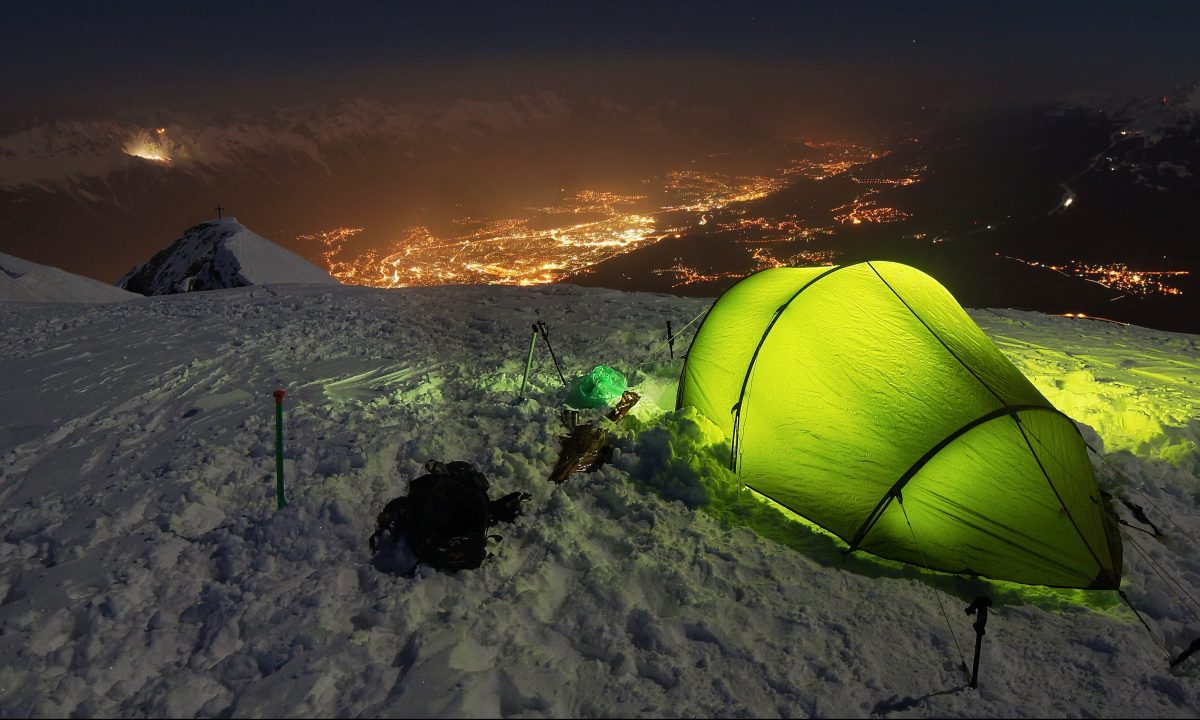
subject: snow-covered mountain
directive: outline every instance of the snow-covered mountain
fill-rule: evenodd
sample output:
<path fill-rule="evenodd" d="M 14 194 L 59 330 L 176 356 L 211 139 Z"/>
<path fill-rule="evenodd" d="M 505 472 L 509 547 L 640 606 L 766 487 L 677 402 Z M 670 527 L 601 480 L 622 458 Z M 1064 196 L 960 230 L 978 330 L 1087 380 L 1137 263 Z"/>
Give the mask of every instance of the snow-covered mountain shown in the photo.
<path fill-rule="evenodd" d="M 1130 184 L 1175 196 L 1182 195 L 1191 200 L 1200 194 L 1200 81 L 1153 98 L 1120 99 L 1102 96 L 1078 96 L 1061 104 L 1062 112 L 1082 111 L 1107 118 L 1113 124 L 1107 145 L 1097 149 L 1086 168 L 1066 182 L 1071 183 L 1081 178 L 1087 184 L 1089 175 L 1107 179 L 1108 184 L 1116 186 L 1115 196 Z"/>
<path fill-rule="evenodd" d="M 650 130 L 687 116 L 694 123 L 712 121 L 711 112 L 664 100 L 636 108 L 600 98 L 568 99 L 555 92 L 546 91 L 500 99 L 483 100 L 463 98 L 445 104 L 391 103 L 361 98 L 280 108 L 270 111 L 230 113 L 212 117 L 161 110 L 148 110 L 105 118 L 34 123 L 0 134 L 0 192 L 37 189 L 70 194 L 85 200 L 100 201 L 99 192 L 114 190 L 92 182 L 128 172 L 139 164 L 210 179 L 229 174 L 261 173 L 265 167 L 277 170 L 279 161 L 303 163 L 327 170 L 348 155 L 378 155 L 384 147 L 410 153 L 430 145 L 460 145 L 466 138 L 531 130 L 545 132 L 572 119 L 594 122 L 609 122 Z"/>
<path fill-rule="evenodd" d="M 141 296 L 86 277 L 0 253 L 0 301 L 91 303 L 117 302 L 137 298 Z"/>
<path fill-rule="evenodd" d="M 122 171 L 131 163 L 156 163 L 207 177 L 234 168 L 252 167 L 271 155 L 296 157 L 323 166 L 329 153 L 346 144 L 368 147 L 381 143 L 404 146 L 431 135 L 503 130 L 550 123 L 570 112 L 569 104 L 551 92 L 493 102 L 461 100 L 446 106 L 394 105 L 359 98 L 338 103 L 283 108 L 269 113 L 239 113 L 217 122 L 202 117 L 165 111 L 140 113 L 141 123 L 125 118 L 66 121 L 33 125 L 0 137 L 0 189 L 37 188 L 73 192 L 82 182 Z M 147 126 L 146 117 L 153 117 L 158 124 Z"/>
<path fill-rule="evenodd" d="M 1065 108 L 1081 108 L 1092 112 L 1104 114 L 1123 124 L 1127 130 L 1136 131 L 1152 142 L 1174 132 L 1191 132 L 1200 129 L 1200 82 L 1195 82 L 1168 91 L 1159 96 L 1130 98 L 1091 93 L 1074 95 L 1064 99 L 1061 105 Z"/>
<path fill-rule="evenodd" d="M 160 295 L 268 284 L 293 283 L 340 284 L 329 274 L 298 255 L 250 231 L 231 217 L 196 224 L 168 247 L 133 269 L 117 282 L 119 287 L 146 295 Z"/>
<path fill-rule="evenodd" d="M 710 300 L 573 287 L 451 287 L 384 291 L 360 287 L 299 285 L 155 297 L 64 314 L 53 306 L 0 305 L 0 656 L 0 716 L 817 717 L 1195 717 L 1200 704 L 1198 657 L 1170 671 L 1152 639 L 1113 593 L 1022 588 L 846 555 L 835 541 L 739 490 L 718 431 L 692 410 L 672 410 L 680 359 Z M 1173 651 L 1185 647 L 1200 629 L 1157 572 L 1171 573 L 1188 589 L 1200 588 L 1198 484 L 1200 480 L 1200 338 L 1094 321 L 990 309 L 970 314 L 1048 398 L 1077 421 L 1103 455 L 1092 458 L 1102 488 L 1133 496 L 1165 533 L 1162 542 L 1128 528 L 1123 589 Z M 469 461 L 491 479 L 493 496 L 520 489 L 534 497 L 479 570 L 399 576 L 375 568 L 366 541 L 385 502 L 404 493 L 428 459 Z M 555 486 L 548 482 L 563 432 L 562 391 L 550 355 L 538 347 L 526 402 L 517 404 L 532 319 L 547 321 L 558 358 L 571 376 L 603 363 L 623 371 L 643 398 L 617 436 L 613 464 Z M 970 658 L 974 635 L 964 606 L 978 593 L 996 600 L 983 645 L 979 690 L 965 689 L 957 646 Z M 275 510 L 273 389 L 284 387 L 286 509 Z M 668 318 L 681 330 L 672 361 L 663 334 Z"/>

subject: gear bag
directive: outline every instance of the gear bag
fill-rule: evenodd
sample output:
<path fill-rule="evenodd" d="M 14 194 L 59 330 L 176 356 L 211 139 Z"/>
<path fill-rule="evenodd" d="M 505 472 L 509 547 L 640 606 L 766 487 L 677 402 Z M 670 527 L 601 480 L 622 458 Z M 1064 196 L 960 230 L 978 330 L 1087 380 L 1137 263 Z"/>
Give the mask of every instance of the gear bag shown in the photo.
<path fill-rule="evenodd" d="M 379 537 L 390 536 L 392 540 L 404 539 L 417 560 L 438 569 L 453 571 L 478 568 L 487 556 L 488 537 L 488 528 L 498 522 L 513 522 L 521 510 L 521 502 L 530 497 L 517 491 L 495 501 L 488 500 L 488 479 L 467 462 L 429 462 L 425 464 L 429 473 L 411 481 L 408 496 L 394 499 L 388 503 L 378 517 L 376 531 L 369 540 L 370 548 L 375 552 Z"/>

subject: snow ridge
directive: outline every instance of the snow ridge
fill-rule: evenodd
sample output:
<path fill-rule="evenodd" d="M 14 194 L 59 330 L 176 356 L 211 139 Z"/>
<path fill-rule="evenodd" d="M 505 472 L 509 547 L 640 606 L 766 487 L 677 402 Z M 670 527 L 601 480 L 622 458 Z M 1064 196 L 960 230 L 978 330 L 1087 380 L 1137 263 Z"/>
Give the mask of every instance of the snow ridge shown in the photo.
<path fill-rule="evenodd" d="M 97 303 L 116 302 L 137 298 L 139 295 L 86 277 L 0 253 L 0 301 Z"/>

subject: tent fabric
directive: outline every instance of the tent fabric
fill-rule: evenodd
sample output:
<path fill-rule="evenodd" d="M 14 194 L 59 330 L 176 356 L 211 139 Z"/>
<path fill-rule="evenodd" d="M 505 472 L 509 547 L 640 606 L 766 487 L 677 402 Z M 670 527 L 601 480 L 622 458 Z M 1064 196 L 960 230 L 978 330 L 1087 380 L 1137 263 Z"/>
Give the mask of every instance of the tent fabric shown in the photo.
<path fill-rule="evenodd" d="M 719 297 L 694 338 L 680 379 L 677 406 L 692 405 L 718 425 L 731 441 L 732 463 L 744 484 L 837 535 L 853 548 L 934 569 L 1055 587 L 1117 588 L 1121 576 L 1121 551 L 1116 521 L 1096 485 L 1084 443 L 1074 423 L 1059 411 L 1008 361 L 940 283 L 913 267 L 876 261 L 832 268 L 776 268 L 750 275 Z"/>

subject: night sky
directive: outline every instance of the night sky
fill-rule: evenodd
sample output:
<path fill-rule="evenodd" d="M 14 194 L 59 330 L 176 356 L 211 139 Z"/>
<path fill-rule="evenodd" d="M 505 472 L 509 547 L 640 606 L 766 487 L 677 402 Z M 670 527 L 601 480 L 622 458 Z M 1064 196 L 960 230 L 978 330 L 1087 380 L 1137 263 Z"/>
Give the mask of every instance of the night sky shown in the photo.
<path fill-rule="evenodd" d="M 36 116 L 59 118 L 140 107 L 205 108 L 234 104 L 240 107 L 359 95 L 390 97 L 484 97 L 548 89 L 614 95 L 704 95 L 732 102 L 783 96 L 838 104 L 856 111 L 936 103 L 1039 99 L 1077 90 L 1132 92 L 1190 82 L 1200 75 L 1200 55 L 1194 48 L 1200 5 L 1193 2 L 1088 2 L 967 2 L 617 3 L 183 2 L 8 2 L 0 10 L 0 70 L 5 118 Z"/>
<path fill-rule="evenodd" d="M 424 237 L 432 247 L 477 238 L 510 246 L 505 261 L 471 255 L 469 261 L 506 267 L 523 251 L 510 244 L 555 223 L 566 227 L 582 213 L 614 223 L 607 238 L 682 235 L 701 227 L 702 213 L 686 220 L 662 215 L 700 191 L 713 208 L 775 192 L 781 167 L 840 153 L 858 163 L 891 154 L 912 139 L 964 120 L 1077 97 L 1126 97 L 1151 103 L 1200 79 L 1198 2 L 504 2 L 4 2 L 0 12 L 0 251 L 112 283 L 222 205 L 249 228 L 321 265 L 335 249 L 361 268 Z M 1059 203 L 1060 184 L 1103 148 L 1109 128 L 1065 132 L 1055 140 L 1008 138 L 1015 150 L 963 161 L 969 174 L 935 194 L 953 164 L 931 169 L 915 192 L 935 199 L 902 232 L 955 235 L 949 226 L 1018 212 L 976 209 L 970 202 L 1030 185 L 1029 204 L 1042 212 Z M 823 195 L 796 190 L 762 211 L 822 233 L 838 224 L 838 207 L 858 203 L 858 188 L 832 183 Z M 1028 147 L 1053 147 L 1062 154 L 988 191 L 964 196 Z M 878 172 L 915 173 L 933 161 L 921 156 Z M 985 150 L 1009 130 L 1001 121 L 975 140 Z M 1115 240 L 1131 247 L 1145 246 L 1132 231 Z M 1164 225 L 1154 233 L 1175 243 L 1175 227 Z M 1109 252 L 1104 262 L 1143 260 Z M 334 236 L 354 239 L 339 249 L 329 243 Z M 1107 217 L 1095 216 L 1093 227 L 1112 227 Z M 1154 248 L 1159 260 L 1178 254 Z M 638 212 L 656 219 L 643 228 Z"/>

